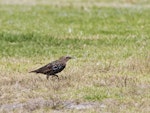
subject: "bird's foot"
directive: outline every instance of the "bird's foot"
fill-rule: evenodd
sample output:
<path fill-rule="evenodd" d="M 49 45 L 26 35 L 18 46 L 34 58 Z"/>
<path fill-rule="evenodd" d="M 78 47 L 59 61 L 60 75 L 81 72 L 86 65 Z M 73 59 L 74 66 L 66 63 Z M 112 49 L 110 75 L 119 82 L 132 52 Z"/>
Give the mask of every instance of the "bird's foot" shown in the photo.
<path fill-rule="evenodd" d="M 58 76 L 59 75 L 53 75 L 52 78 L 55 77 L 57 77 L 58 80 L 60 80 Z"/>
<path fill-rule="evenodd" d="M 58 80 L 59 80 L 59 79 L 58 75 L 53 75 L 56 76 Z"/>
<path fill-rule="evenodd" d="M 49 79 L 49 75 L 46 76 L 47 80 Z"/>

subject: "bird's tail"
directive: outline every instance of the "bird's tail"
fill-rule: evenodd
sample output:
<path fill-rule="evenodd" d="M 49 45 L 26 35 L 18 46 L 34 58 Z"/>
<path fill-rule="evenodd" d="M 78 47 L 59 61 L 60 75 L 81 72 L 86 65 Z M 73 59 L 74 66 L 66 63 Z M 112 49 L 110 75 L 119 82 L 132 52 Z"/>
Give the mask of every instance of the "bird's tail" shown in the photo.
<path fill-rule="evenodd" d="M 29 73 L 38 73 L 38 71 L 36 70 L 32 70 L 34 71 L 30 71 Z"/>

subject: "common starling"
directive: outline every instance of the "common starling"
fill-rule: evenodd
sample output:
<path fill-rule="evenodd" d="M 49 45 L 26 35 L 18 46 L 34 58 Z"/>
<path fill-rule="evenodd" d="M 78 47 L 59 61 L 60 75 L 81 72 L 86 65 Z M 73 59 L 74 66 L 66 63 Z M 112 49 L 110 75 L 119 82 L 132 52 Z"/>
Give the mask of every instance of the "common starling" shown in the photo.
<path fill-rule="evenodd" d="M 31 71 L 31 72 L 35 73 L 39 73 L 47 75 L 46 77 L 48 80 L 49 76 L 55 76 L 59 79 L 58 75 L 55 75 L 58 73 L 62 71 L 66 66 L 67 61 L 73 58 L 69 56 L 64 56 L 62 57 L 61 57 L 57 60 L 50 63 L 38 69 Z"/>

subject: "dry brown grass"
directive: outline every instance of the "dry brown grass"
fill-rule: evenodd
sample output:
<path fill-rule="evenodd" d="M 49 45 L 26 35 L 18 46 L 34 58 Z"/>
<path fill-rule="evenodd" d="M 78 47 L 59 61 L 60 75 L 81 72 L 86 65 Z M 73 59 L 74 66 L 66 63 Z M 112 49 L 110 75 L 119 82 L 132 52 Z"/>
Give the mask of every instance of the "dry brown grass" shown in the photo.
<path fill-rule="evenodd" d="M 29 69 L 34 66 L 32 65 L 30 60 L 26 59 L 18 59 L 11 58 L 7 59 L 0 59 L 8 62 L 1 65 L 0 81 L 1 89 L 0 96 L 1 102 L 0 100 L 0 105 L 6 105 L 10 103 L 30 103 L 23 107 L 22 110 L 31 111 L 37 111 L 37 109 L 42 112 L 45 108 L 48 113 L 50 109 L 57 109 L 60 107 L 59 102 L 66 101 L 73 101 L 79 103 L 89 100 L 95 100 L 93 95 L 97 96 L 100 95 L 103 97 L 96 97 L 101 101 L 95 106 L 100 106 L 102 107 L 90 108 L 90 112 L 96 112 L 100 110 L 104 112 L 112 112 L 110 111 L 119 112 L 125 112 L 126 110 L 137 111 L 145 112 L 149 111 L 149 104 L 148 100 L 150 95 L 149 96 L 150 86 L 150 79 L 148 78 L 149 74 L 149 57 L 146 58 L 141 60 L 134 58 L 127 59 L 124 66 L 120 65 L 116 66 L 114 62 L 110 61 L 98 63 L 96 61 L 90 62 L 84 62 L 84 59 L 80 59 L 76 60 L 70 62 L 68 66 L 64 72 L 60 73 L 60 81 L 54 78 L 47 81 L 44 75 L 29 74 L 27 70 L 23 68 L 23 64 L 26 62 Z M 32 99 L 38 100 L 41 97 L 44 104 L 36 105 L 34 101 L 32 104 Z M 12 61 L 17 64 L 18 62 L 20 68 L 16 67 L 12 68 L 8 66 L 11 63 L 8 61 Z M 14 109 L 15 112 L 21 111 L 21 109 Z M 47 105 L 45 101 L 50 101 L 49 104 L 51 105 Z M 7 67 L 13 70 L 6 71 Z M 64 113 L 66 109 L 61 109 Z M 69 109 L 70 113 L 72 110 L 70 109 Z M 1 109 L 2 111 L 5 109 Z M 73 110 L 74 112 L 77 110 Z"/>

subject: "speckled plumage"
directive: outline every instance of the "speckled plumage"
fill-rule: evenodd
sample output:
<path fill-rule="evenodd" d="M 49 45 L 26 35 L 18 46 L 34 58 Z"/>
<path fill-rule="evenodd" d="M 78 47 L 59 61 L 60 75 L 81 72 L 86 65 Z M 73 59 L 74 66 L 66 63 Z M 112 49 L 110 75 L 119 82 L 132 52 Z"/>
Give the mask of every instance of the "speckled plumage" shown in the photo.
<path fill-rule="evenodd" d="M 31 72 L 35 73 L 39 73 L 47 75 L 47 80 L 49 77 L 50 76 L 54 76 L 58 77 L 58 75 L 55 75 L 58 73 L 62 71 L 66 66 L 67 61 L 70 59 L 72 59 L 72 57 L 68 56 L 64 56 L 60 58 L 59 59 L 48 64 L 38 69 L 31 71 Z"/>

